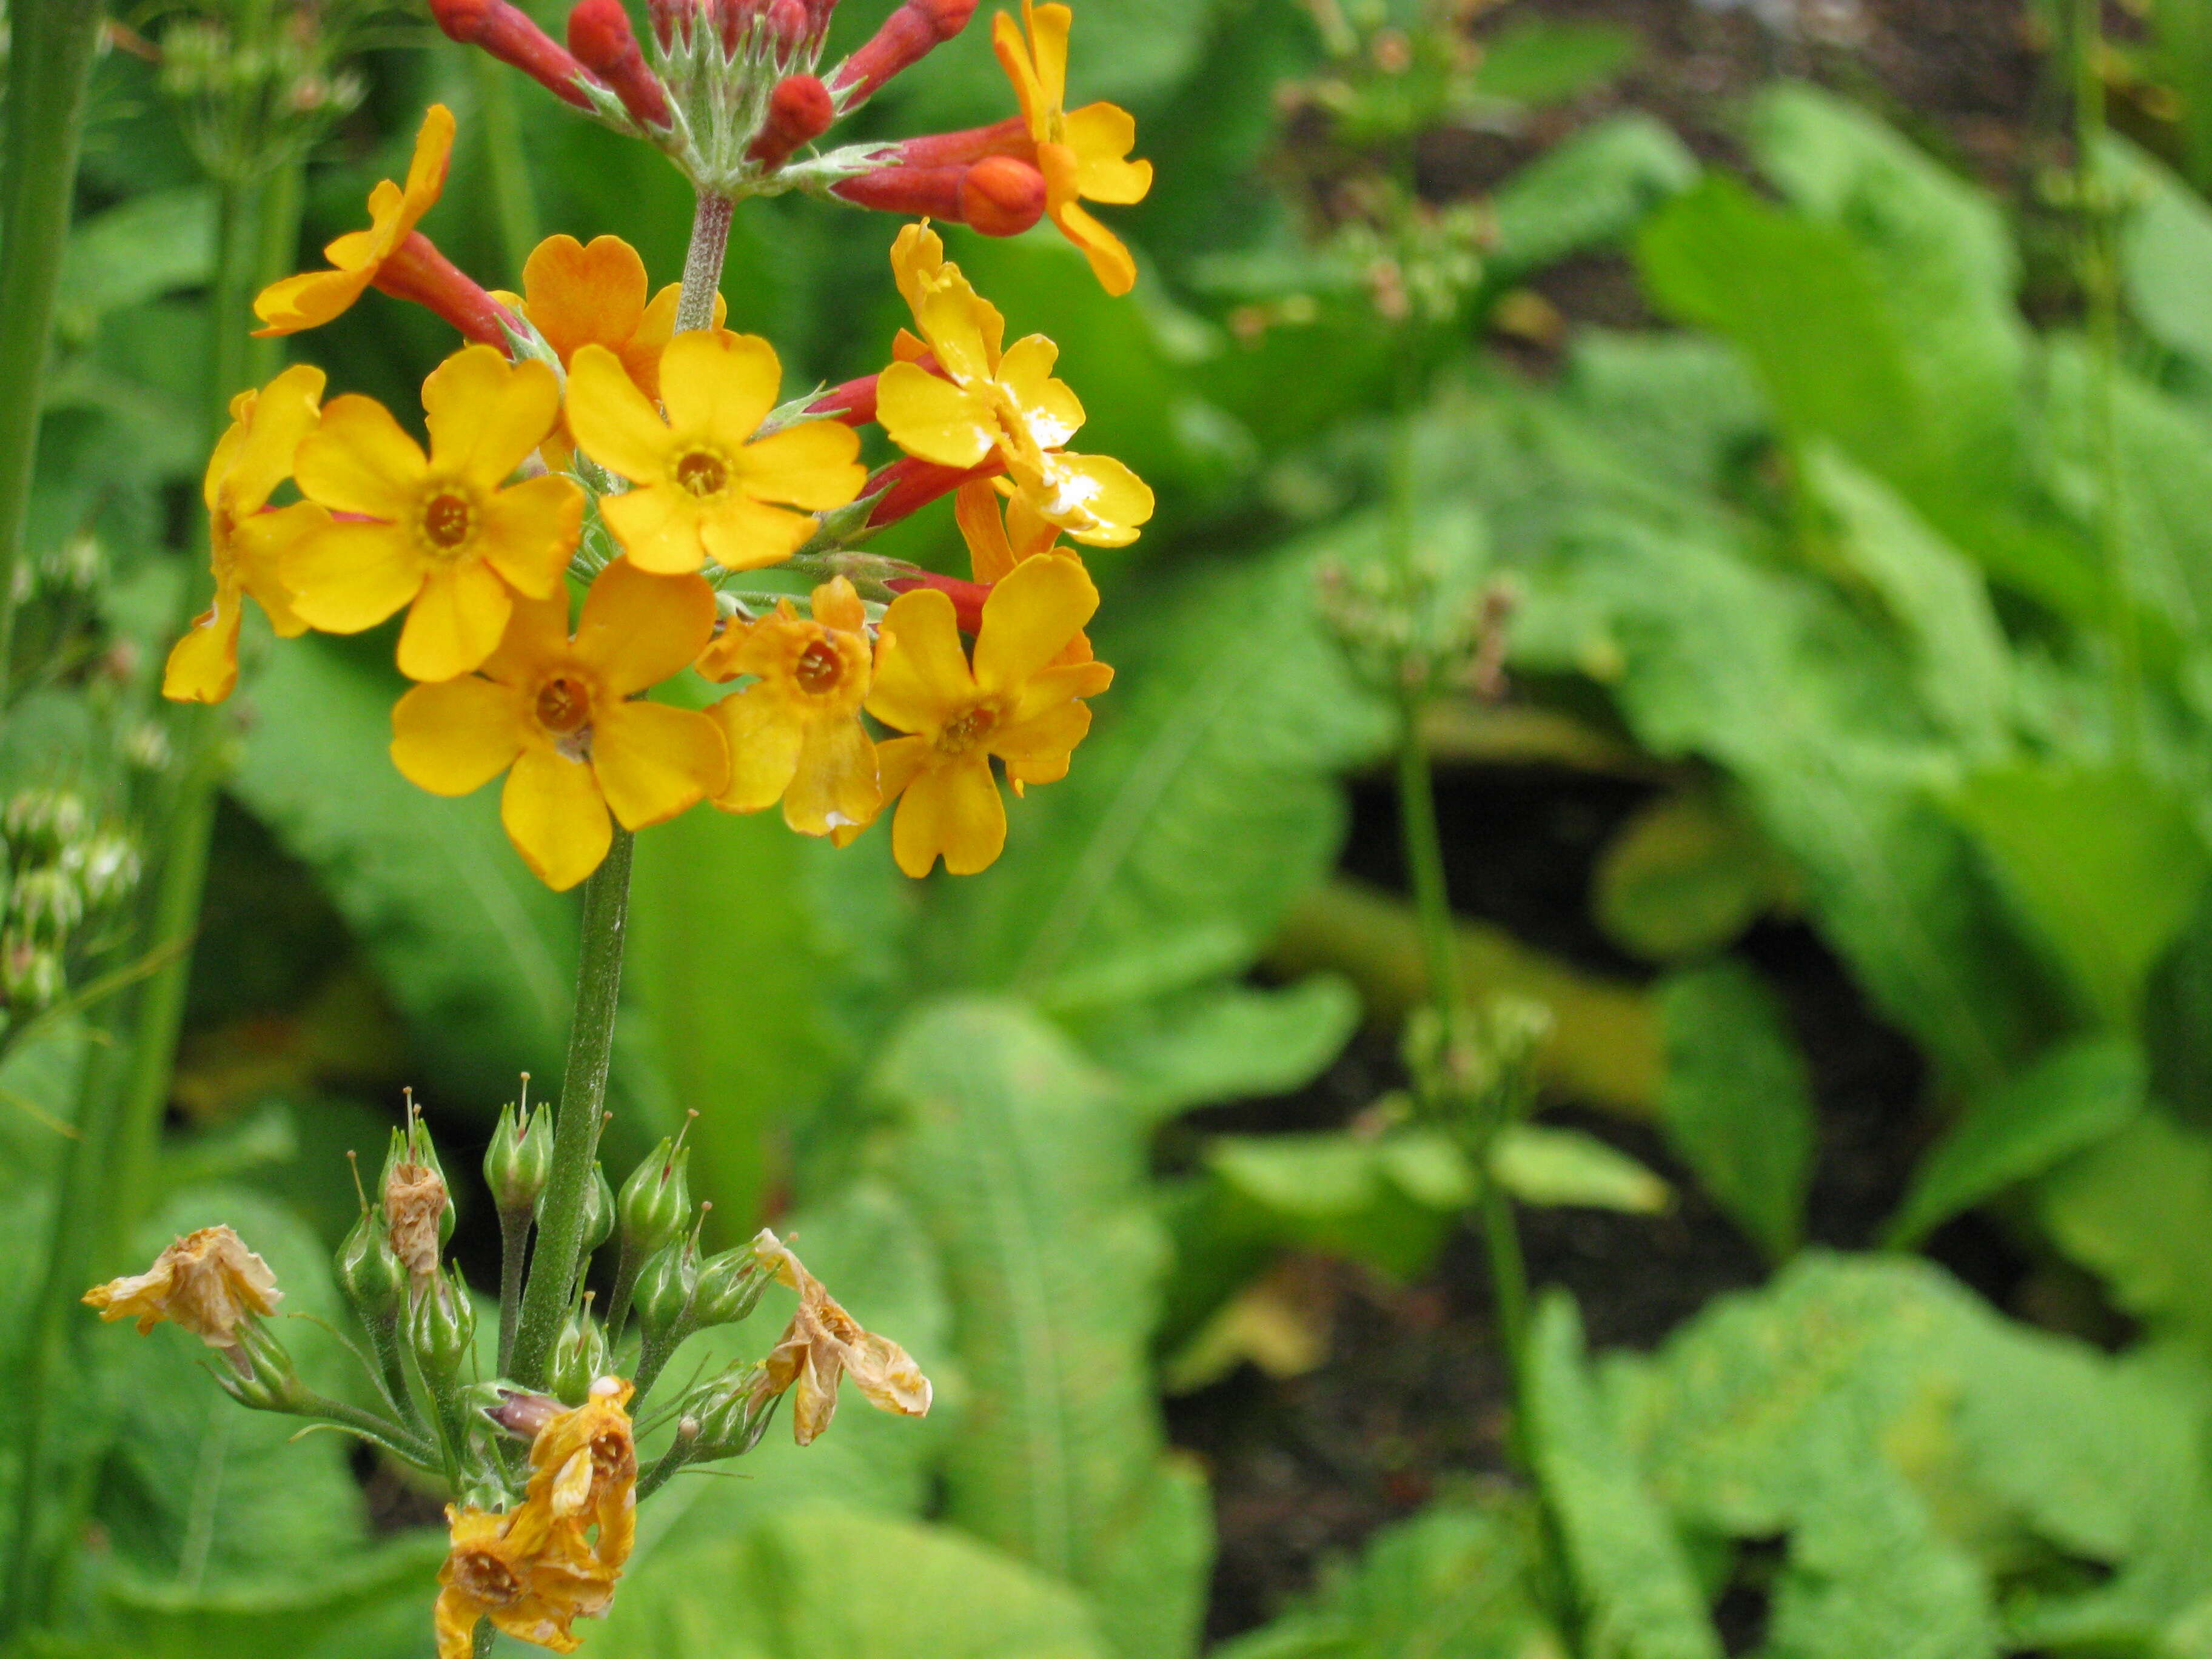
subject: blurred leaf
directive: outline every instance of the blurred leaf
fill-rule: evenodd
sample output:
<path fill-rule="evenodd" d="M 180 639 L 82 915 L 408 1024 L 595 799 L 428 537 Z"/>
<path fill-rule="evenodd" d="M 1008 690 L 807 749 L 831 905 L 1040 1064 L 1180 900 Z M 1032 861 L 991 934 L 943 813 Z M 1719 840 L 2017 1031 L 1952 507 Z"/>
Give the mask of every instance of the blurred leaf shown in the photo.
<path fill-rule="evenodd" d="M 1556 21 L 1525 15 L 1480 41 L 1480 58 L 1468 79 L 1471 89 L 1481 96 L 1533 106 L 1563 102 L 1613 79 L 1631 67 L 1641 53 L 1641 43 L 1635 33 L 1617 25 Z"/>
<path fill-rule="evenodd" d="M 1526 1401 L 1532 1461 L 1559 1529 L 1582 1620 L 1582 1652 L 1591 1659 L 1720 1659 L 1723 1650 L 1680 1540 L 1614 1430 L 1586 1367 L 1580 1318 L 1570 1297 L 1556 1291 L 1543 1298 L 1529 1331 Z"/>
<path fill-rule="evenodd" d="M 303 1588 L 296 1583 L 226 1594 L 191 1594 L 165 1583 L 112 1584 L 103 1601 L 106 1620 L 133 1659 L 389 1659 L 396 1649 L 374 1640 L 377 1627 L 404 1621 L 419 1643 L 428 1638 L 436 1573 L 448 1550 L 443 1530 L 425 1528 L 348 1552 Z"/>
<path fill-rule="evenodd" d="M 1604 848 L 1593 875 L 1592 908 L 1598 923 L 1615 943 L 1644 958 L 1664 963 L 1725 948 L 1767 909 L 1780 907 L 1791 892 L 1790 872 L 1752 823 L 1705 792 L 1683 791 L 1657 797 L 1631 817 Z"/>
<path fill-rule="evenodd" d="M 2193 913 L 2212 861 L 2185 806 L 2162 786 L 2141 772 L 2026 763 L 1988 769 L 1967 777 L 1951 799 L 1951 810 L 1985 849 L 2011 897 L 2042 939 L 2056 952 L 2089 1007 L 2112 1030 L 2132 1030 L 2139 1018 L 2145 978 Z"/>
<path fill-rule="evenodd" d="M 2212 208 L 2157 160 L 2121 137 L 2107 134 L 2101 158 L 2123 209 L 2118 247 L 2125 295 L 2135 317 L 2160 344 L 2212 370 L 2212 295 L 2206 292 L 2202 273 L 2212 265 Z"/>
<path fill-rule="evenodd" d="M 737 1538 L 710 1540 L 666 1555 L 627 1577 L 603 1631 L 592 1633 L 590 1649 L 605 1659 L 1103 1659 L 1106 1652 L 1088 1611 L 1074 1591 L 1020 1563 L 948 1529 L 816 1503 L 776 1511 Z"/>
<path fill-rule="evenodd" d="M 1518 278 L 1573 255 L 1620 245 L 1659 205 L 1694 185 L 1700 171 L 1696 159 L 1670 129 L 1649 115 L 1635 112 L 1595 123 L 1551 148 L 1501 184 L 1492 202 L 1496 229 L 1489 260 L 1492 281 Z"/>
<path fill-rule="evenodd" d="M 2051 1172 L 2039 1183 L 2038 1208 L 2044 1227 L 2063 1254 L 2102 1277 L 2112 1304 L 2136 1318 L 2179 1328 L 2203 1340 L 2212 1340 L 2212 1285 L 2203 1267 L 2212 1256 L 2212 1138 L 2175 1123 L 2160 1112 L 2148 1111 Z"/>
<path fill-rule="evenodd" d="M 1343 978 L 1319 973 L 1284 988 L 1263 990 L 1231 983 L 1185 993 L 1154 1003 L 1104 1009 L 1073 1023 L 1091 1058 L 1115 1076 L 1133 1111 L 1153 1120 L 1206 1103 L 1289 1093 L 1308 1084 L 1335 1059 L 1358 1024 L 1362 1012 L 1357 994 Z"/>
<path fill-rule="evenodd" d="M 71 229 L 57 294 L 55 327 L 64 338 L 86 337 L 105 313 L 209 281 L 213 268 L 216 197 L 211 186 L 197 185 L 139 195 L 80 222 Z"/>
<path fill-rule="evenodd" d="M 1694 1170 L 1709 1193 L 1772 1261 L 1787 1257 L 1799 1243 L 1804 1201 L 1812 1171 L 1816 1128 L 1807 1070 L 1780 1003 L 1754 970 L 1739 962 L 1726 960 L 1668 976 L 1659 997 L 1667 1030 L 1668 1073 L 1661 1097 L 1661 1120 L 1673 1149 Z"/>
<path fill-rule="evenodd" d="M 1006 854 L 990 872 L 939 894 L 924 926 L 922 961 L 927 982 L 1012 988 L 1060 1009 L 1156 995 L 1249 963 L 1304 887 L 1319 878 L 1335 854 L 1346 811 L 1334 773 L 1378 744 L 1382 720 L 1313 622 L 1312 568 L 1322 553 L 1364 549 L 1374 530 L 1364 525 L 1292 546 L 1259 562 L 1197 562 L 1173 574 L 1147 571 L 1146 603 L 1110 608 L 1094 636 L 1099 656 L 1117 667 L 1118 685 L 1096 702 L 1097 724 L 1069 777 L 1018 802 Z"/>
<path fill-rule="evenodd" d="M 1438 1131 L 1414 1127 L 1370 1138 L 1343 1132 L 1216 1137 L 1206 1146 L 1205 1165 L 1218 1184 L 1231 1214 L 1217 1224 L 1233 1231 L 1348 1256 L 1400 1281 L 1410 1279 L 1428 1266 L 1456 1212 L 1473 1202 L 1477 1192 L 1474 1174 L 1453 1141 Z"/>
<path fill-rule="evenodd" d="M 1513 1124 L 1501 1130 L 1492 1148 L 1491 1167 L 1493 1176 L 1504 1189 L 1523 1203 L 1545 1206 L 1577 1206 L 1642 1214 L 1662 1213 L 1672 1206 L 1672 1193 L 1665 1182 L 1642 1164 L 1598 1139 L 1580 1132 L 1530 1124 Z"/>
<path fill-rule="evenodd" d="M 2134 1043 L 2103 1038 L 2078 1040 L 2060 1046 L 2027 1070 L 1978 1096 L 1916 1169 L 1911 1190 L 1887 1231 L 1888 1243 L 1910 1247 L 1948 1218 L 2105 1139 L 2127 1125 L 2143 1109 L 2146 1081 L 2142 1054 Z"/>
<path fill-rule="evenodd" d="M 1210 1530 L 1169 1465 L 1148 1364 L 1166 1243 L 1146 1198 L 1140 1122 L 1056 1033 L 1014 1006 L 970 1000 L 918 1012 L 889 1045 L 872 1086 L 908 1127 L 898 1163 L 902 1184 L 941 1252 L 956 1312 L 955 1346 L 975 1394 L 945 1466 L 950 1519 L 1043 1570 L 1093 1590 L 1113 1646 L 1130 1659 L 1164 1659 L 1190 1651 L 1197 1638 L 1212 1550 Z"/>
<path fill-rule="evenodd" d="M 486 1115 L 511 1094 L 515 1073 L 526 1068 L 549 1098 L 556 1091 L 574 984 L 577 921 L 574 898 L 550 893 L 524 866 L 499 825 L 495 790 L 464 800 L 441 799 L 414 788 L 392 769 L 388 757 L 390 707 L 400 686 L 320 637 L 289 642 L 251 685 L 254 726 L 231 787 L 292 854 L 313 867 L 453 1090 L 471 1093 Z"/>

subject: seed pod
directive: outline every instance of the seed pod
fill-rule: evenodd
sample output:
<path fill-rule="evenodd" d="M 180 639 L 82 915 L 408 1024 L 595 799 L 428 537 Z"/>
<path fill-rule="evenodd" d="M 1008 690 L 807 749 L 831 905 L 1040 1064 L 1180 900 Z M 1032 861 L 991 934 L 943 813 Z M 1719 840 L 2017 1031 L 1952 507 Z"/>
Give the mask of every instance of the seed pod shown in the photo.
<path fill-rule="evenodd" d="M 616 1224 L 617 1210 L 615 1196 L 602 1167 L 594 1164 L 591 1184 L 586 1190 L 580 1249 L 580 1255 L 588 1256 L 610 1237 Z"/>
<path fill-rule="evenodd" d="M 741 1455 L 753 1449 L 765 1434 L 783 1391 L 772 1386 L 763 1365 L 755 1363 L 705 1386 L 684 1407 L 684 1412 L 699 1424 L 695 1459 L 702 1462 Z"/>
<path fill-rule="evenodd" d="M 383 1212 L 392 1250 L 417 1287 L 437 1273 L 440 1253 L 453 1226 L 448 1189 L 429 1137 L 417 1118 L 411 1118 L 406 1131 L 395 1130 L 380 1185 Z"/>
<path fill-rule="evenodd" d="M 623 1249 L 629 1260 L 638 1262 L 678 1236 L 691 1209 L 686 1172 L 690 1149 L 665 1138 L 625 1181 L 618 1201 Z"/>
<path fill-rule="evenodd" d="M 337 1278 L 364 1324 L 392 1316 L 402 1305 L 408 1281 L 407 1271 L 391 1246 L 388 1229 L 381 1215 L 366 1210 L 342 1244 L 335 1258 Z"/>
<path fill-rule="evenodd" d="M 573 1407 L 582 1406 L 594 1381 L 608 1370 L 608 1345 L 599 1322 L 592 1316 L 587 1305 L 572 1313 L 558 1335 L 550 1364 L 549 1384 L 551 1394 L 565 1405 Z"/>
<path fill-rule="evenodd" d="M 693 1315 L 700 1328 L 736 1322 L 748 1316 L 775 1276 L 773 1265 L 765 1263 L 750 1246 L 727 1250 L 707 1260 L 700 1267 L 693 1303 Z"/>
<path fill-rule="evenodd" d="M 456 1376 L 473 1350 L 477 1321 L 475 1310 L 465 1280 L 456 1272 L 450 1278 L 434 1268 L 428 1290 L 417 1299 L 409 1319 L 409 1340 L 427 1377 L 436 1381 Z"/>
<path fill-rule="evenodd" d="M 550 1111 L 542 1106 L 534 1110 L 510 1103 L 503 1108 L 485 1157 L 484 1176 L 501 1217 L 526 1216 L 534 1209 L 550 1176 L 552 1155 Z"/>
<path fill-rule="evenodd" d="M 641 1270 L 633 1303 L 641 1333 L 647 1340 L 659 1340 L 677 1327 L 689 1312 L 698 1284 L 699 1261 L 693 1242 L 689 1237 L 678 1239 L 654 1254 Z"/>

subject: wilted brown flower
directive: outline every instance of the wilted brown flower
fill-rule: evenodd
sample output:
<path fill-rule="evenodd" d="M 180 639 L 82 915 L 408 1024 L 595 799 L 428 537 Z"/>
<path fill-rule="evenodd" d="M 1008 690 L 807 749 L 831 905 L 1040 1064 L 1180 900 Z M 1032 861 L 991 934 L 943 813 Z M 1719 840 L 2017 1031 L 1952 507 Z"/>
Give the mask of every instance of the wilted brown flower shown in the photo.
<path fill-rule="evenodd" d="M 101 1310 L 102 1321 L 112 1322 L 136 1316 L 141 1335 L 165 1319 L 176 1323 L 212 1347 L 228 1350 L 238 1346 L 237 1328 L 248 1316 L 271 1315 L 282 1297 L 272 1272 L 258 1255 L 247 1249 L 232 1227 L 221 1224 L 182 1236 L 164 1249 L 146 1273 L 114 1279 L 86 1292 L 82 1301 Z"/>
<path fill-rule="evenodd" d="M 604 1614 L 611 1600 L 617 1571 L 599 1560 L 584 1540 L 581 1526 L 556 1520 L 544 1505 L 532 1501 L 507 1513 L 449 1506 L 450 1553 L 438 1576 L 442 1587 L 434 1613 L 439 1659 L 470 1659 L 477 1625 L 487 1618 L 501 1632 L 564 1654 L 580 1645 L 569 1628 L 573 1619 Z"/>
<path fill-rule="evenodd" d="M 392 1249 L 409 1273 L 411 1284 L 419 1286 L 439 1273 L 441 1221 L 450 1200 L 447 1188 L 436 1167 L 409 1158 L 396 1161 L 389 1167 L 383 1194 L 383 1206 Z"/>
<path fill-rule="evenodd" d="M 912 1358 L 894 1341 L 861 1328 L 770 1230 L 763 1229 L 752 1243 L 757 1255 L 774 1266 L 777 1279 L 798 1291 L 800 1304 L 782 1336 L 764 1363 L 763 1393 L 775 1395 L 793 1387 L 793 1437 L 803 1446 L 828 1428 L 836 1412 L 840 1376 L 848 1372 L 866 1399 L 878 1409 L 908 1416 L 926 1415 L 932 1403 L 932 1385 Z"/>
<path fill-rule="evenodd" d="M 594 1554 L 609 1569 L 619 1569 L 629 1558 L 634 1540 L 637 1469 L 631 1423 L 626 1407 L 634 1389 L 629 1381 L 611 1375 L 595 1380 L 584 1405 L 554 1418 L 538 1432 L 530 1452 L 532 1471 L 527 1491 L 528 1503 L 544 1507 L 557 1521 L 599 1527 Z"/>

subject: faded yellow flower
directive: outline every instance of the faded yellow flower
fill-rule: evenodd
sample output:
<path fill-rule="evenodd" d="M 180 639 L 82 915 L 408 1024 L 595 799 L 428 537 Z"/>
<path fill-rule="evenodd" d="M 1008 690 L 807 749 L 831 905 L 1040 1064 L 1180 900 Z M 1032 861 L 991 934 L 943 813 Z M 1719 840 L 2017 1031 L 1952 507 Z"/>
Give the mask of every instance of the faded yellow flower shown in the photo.
<path fill-rule="evenodd" d="M 610 1375 L 595 1380 L 584 1405 L 552 1419 L 534 1437 L 530 1455 L 532 1468 L 527 1494 L 530 1504 L 543 1506 L 557 1522 L 598 1527 L 592 1553 L 605 1567 L 617 1570 L 627 1561 L 634 1542 L 637 1466 L 631 1421 L 626 1408 L 634 1389 L 629 1380 Z"/>
<path fill-rule="evenodd" d="M 228 1225 L 217 1225 L 184 1235 L 165 1249 L 145 1274 L 113 1279 L 85 1293 L 82 1303 L 100 1310 L 103 1322 L 137 1316 L 141 1335 L 167 1319 L 216 1348 L 236 1347 L 240 1326 L 251 1316 L 272 1315 L 282 1296 L 272 1272 Z"/>
<path fill-rule="evenodd" d="M 908 1416 L 925 1416 L 932 1404 L 933 1387 L 913 1359 L 890 1338 L 865 1331 L 769 1230 L 763 1229 L 752 1243 L 756 1254 L 773 1267 L 779 1281 L 799 1292 L 799 1305 L 779 1341 L 764 1361 L 763 1394 L 773 1395 L 793 1389 L 794 1439 L 803 1447 L 828 1428 L 836 1413 L 840 1377 L 849 1373 L 865 1397 L 880 1410 Z"/>
<path fill-rule="evenodd" d="M 477 1626 L 485 1619 L 504 1634 L 566 1654 L 581 1644 L 569 1628 L 574 1619 L 602 1615 L 611 1603 L 618 1571 L 604 1564 L 590 1549 L 578 1524 L 556 1520 L 544 1504 L 528 1503 L 505 1513 L 448 1505 L 449 1554 L 438 1576 L 442 1587 L 433 1613 L 439 1659 L 471 1659 Z"/>

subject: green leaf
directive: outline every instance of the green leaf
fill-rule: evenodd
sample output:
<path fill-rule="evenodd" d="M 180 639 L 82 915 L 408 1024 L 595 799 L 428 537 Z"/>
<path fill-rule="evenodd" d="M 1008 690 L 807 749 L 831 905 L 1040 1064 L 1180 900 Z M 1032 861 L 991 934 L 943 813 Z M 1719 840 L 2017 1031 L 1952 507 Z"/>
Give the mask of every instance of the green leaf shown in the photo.
<path fill-rule="evenodd" d="M 1946 1220 L 2112 1135 L 2130 1122 L 2144 1106 L 2146 1082 L 2143 1056 L 2135 1044 L 2113 1039 L 2082 1039 L 2063 1045 L 2023 1073 L 1981 1094 L 1917 1166 L 1911 1190 L 1887 1231 L 1887 1243 L 1909 1247 Z"/>
<path fill-rule="evenodd" d="M 1585 1364 L 1580 1318 L 1570 1297 L 1556 1291 L 1543 1298 L 1528 1334 L 1527 1401 L 1533 1462 L 1562 1537 L 1582 1620 L 1583 1650 L 1588 1659 L 1719 1659 L 1723 1650 L 1679 1538 L 1617 1434 Z"/>
<path fill-rule="evenodd" d="M 1432 1260 L 1453 1216 L 1474 1200 L 1477 1189 L 1474 1173 L 1453 1141 L 1436 1130 L 1407 1127 L 1377 1138 L 1330 1133 L 1217 1137 L 1206 1146 L 1205 1165 L 1218 1186 L 1226 1212 L 1212 1224 L 1225 1232 L 1347 1255 L 1399 1280 L 1412 1279 Z"/>
<path fill-rule="evenodd" d="M 1103 1009 L 1073 1024 L 1093 1058 L 1116 1078 L 1133 1111 L 1156 1120 L 1205 1103 L 1288 1093 L 1304 1086 L 1335 1059 L 1358 1024 L 1362 1012 L 1358 996 L 1347 981 L 1335 975 L 1316 974 L 1279 991 L 1224 984 L 1145 1005 Z"/>
<path fill-rule="evenodd" d="M 250 686 L 253 725 L 231 788 L 293 855 L 312 866 L 455 1092 L 472 1094 L 487 1113 L 511 1093 L 516 1072 L 527 1068 L 549 1097 L 557 1086 L 574 985 L 577 921 L 574 897 L 550 894 L 524 866 L 500 827 L 495 790 L 459 801 L 431 797 L 402 779 L 389 761 L 390 709 L 403 685 L 329 641 L 314 637 L 285 643 Z"/>
<path fill-rule="evenodd" d="M 1950 800 L 1951 810 L 1984 848 L 2023 916 L 2062 963 L 2087 1006 L 2112 1029 L 2131 1030 L 2139 1017 L 2145 977 L 2187 924 L 2212 863 L 2185 807 L 2166 787 L 2138 771 L 2024 763 L 1984 769 L 1966 778 Z"/>
<path fill-rule="evenodd" d="M 1700 171 L 1696 159 L 1669 127 L 1638 112 L 1613 117 L 1582 129 L 1511 175 L 1498 190 L 1492 204 L 1496 228 L 1488 273 L 1492 280 L 1515 281 L 1575 254 L 1620 245 L 1656 208 L 1695 183 Z"/>
<path fill-rule="evenodd" d="M 74 226 L 66 247 L 57 296 L 55 327 L 65 337 L 83 338 L 106 313 L 207 282 L 213 271 L 216 199 L 210 186 L 197 185 L 135 196 Z"/>
<path fill-rule="evenodd" d="M 949 1528 L 875 1516 L 817 1502 L 778 1511 L 735 1539 L 716 1540 L 670 1553 L 626 1577 L 603 1631 L 592 1633 L 590 1649 L 605 1659 L 1104 1659 L 1107 1651 L 1080 1597 L 1067 1587 Z"/>
<path fill-rule="evenodd" d="M 1471 89 L 1480 96 L 1528 105 L 1543 105 L 1566 100 L 1616 77 L 1632 65 L 1641 53 L 1642 43 L 1633 32 L 1613 25 L 1558 21 L 1524 16 L 1481 41 L 1480 60 L 1468 78 Z"/>
<path fill-rule="evenodd" d="M 2160 343 L 2212 370 L 2212 295 L 2206 293 L 2202 273 L 2212 265 L 2212 211 L 2202 198 L 2155 158 L 2118 135 L 2106 135 L 2100 158 L 2123 207 L 2118 248 L 2124 292 L 2132 313 Z"/>
<path fill-rule="evenodd" d="M 1144 1595 L 1102 1599 L 1100 1614 L 1115 1650 L 1131 1659 L 1165 1659 L 1190 1651 L 1201 1619 L 1212 1537 L 1168 1470 L 1148 1362 L 1166 1243 L 1147 1195 L 1140 1122 L 1055 1031 L 1012 1005 L 970 1000 L 921 1011 L 890 1042 L 872 1087 L 906 1126 L 897 1164 L 901 1183 L 941 1253 L 956 1313 L 954 1344 L 972 1389 L 969 1412 L 945 1462 L 949 1518 L 1042 1570 L 1102 1594 L 1141 1577 Z"/>
<path fill-rule="evenodd" d="M 1710 953 L 1730 945 L 1758 917 L 1786 899 L 1791 884 L 1787 869 L 1744 815 L 1702 791 L 1682 791 L 1657 797 L 1632 815 L 1604 848 L 1593 875 L 1592 908 L 1596 921 L 1614 942 L 1647 959 L 1665 962 Z"/>
<path fill-rule="evenodd" d="M 2044 1226 L 2062 1252 L 2103 1278 L 2113 1304 L 2136 1317 L 2212 1338 L 2212 1289 L 2203 1264 L 2212 1258 L 2212 1139 L 2151 1110 L 2045 1176 L 2039 1189 L 2039 1210 Z"/>
<path fill-rule="evenodd" d="M 1513 1124 L 1500 1131 L 1492 1150 L 1492 1174 L 1502 1187 L 1522 1202 L 1536 1206 L 1596 1208 L 1630 1213 L 1658 1214 L 1671 1207 L 1673 1195 L 1666 1182 L 1641 1163 L 1592 1136 L 1579 1132 L 1529 1124 Z"/>
<path fill-rule="evenodd" d="M 1815 1125 L 1807 1069 L 1788 1026 L 1785 1011 L 1753 969 L 1732 959 L 1670 975 L 1659 996 L 1667 1032 L 1668 1070 L 1661 1097 L 1661 1120 L 1669 1142 L 1719 1204 L 1773 1261 L 1790 1255 L 1800 1239 L 1803 1204 L 1812 1170 Z"/>

